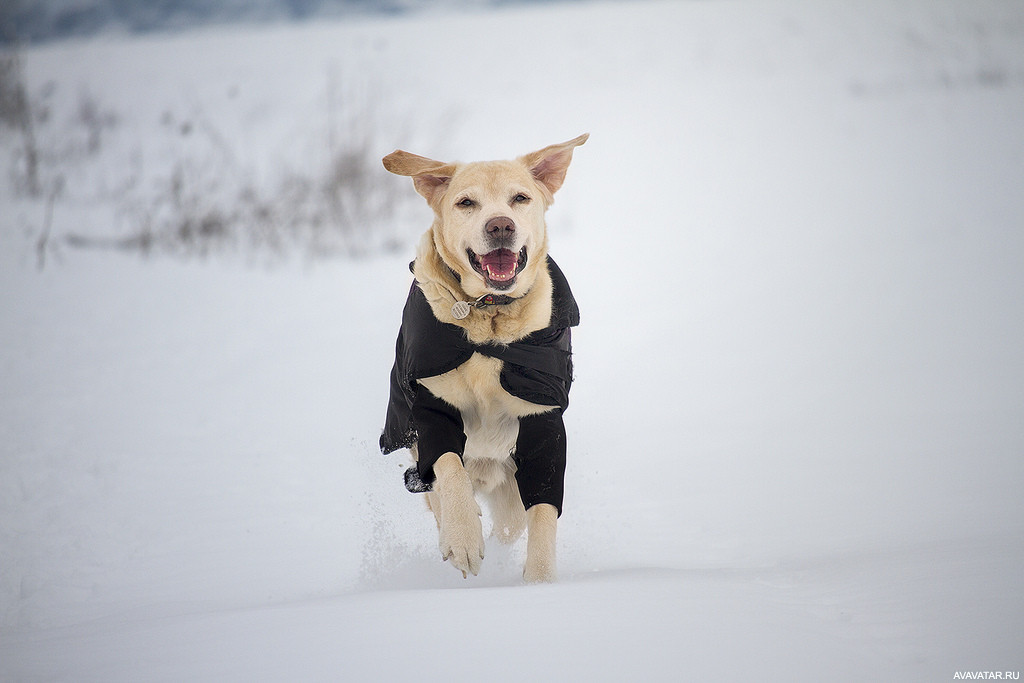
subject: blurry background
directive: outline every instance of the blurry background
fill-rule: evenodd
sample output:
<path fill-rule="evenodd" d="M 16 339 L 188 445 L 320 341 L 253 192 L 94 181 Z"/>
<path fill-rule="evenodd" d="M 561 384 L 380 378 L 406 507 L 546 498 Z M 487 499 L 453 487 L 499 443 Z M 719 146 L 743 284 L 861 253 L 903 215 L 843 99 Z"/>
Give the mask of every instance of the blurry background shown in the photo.
<path fill-rule="evenodd" d="M 4 11 L 3 41 L 8 43 L 18 41 L 36 42 L 75 37 L 87 37 L 105 33 L 143 33 L 177 31 L 212 25 L 249 24 L 318 19 L 335 19 L 432 11 L 455 12 L 528 4 L 541 4 L 543 0 L 220 0 L 214 3 L 194 0 L 10 0 Z"/>
<path fill-rule="evenodd" d="M 423 662 L 452 657 L 501 681 L 537 675 L 605 680 L 627 677 L 786 680 L 947 679 L 959 670 L 1018 671 L 1024 615 L 1024 343 L 1024 11 L 1019 3 L 986 0 L 834 3 L 640 0 L 554 3 L 3 3 L 0 58 L 0 679 L 305 678 L 424 676 Z M 570 447 L 557 586 L 519 587 L 522 543 L 508 550 L 490 542 L 482 574 L 471 582 L 438 561 L 433 517 L 400 485 L 407 455 L 380 456 L 376 444 L 414 244 L 432 217 L 408 180 L 384 173 L 379 159 L 397 147 L 445 161 L 512 157 L 583 133 L 590 132 L 548 217 L 552 253 L 571 281 L 584 321 L 574 333 L 576 381 L 566 418 Z"/>

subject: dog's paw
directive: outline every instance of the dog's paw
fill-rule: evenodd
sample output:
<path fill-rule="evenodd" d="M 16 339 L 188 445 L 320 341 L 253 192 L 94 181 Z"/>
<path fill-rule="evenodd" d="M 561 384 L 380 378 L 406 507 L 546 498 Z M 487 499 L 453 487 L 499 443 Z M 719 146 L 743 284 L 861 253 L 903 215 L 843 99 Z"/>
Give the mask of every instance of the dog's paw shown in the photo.
<path fill-rule="evenodd" d="M 439 543 L 442 560 L 448 561 L 467 578 L 467 573 L 478 574 L 484 554 L 484 541 L 482 531 L 480 507 L 474 502 L 460 510 L 446 510 L 442 517 Z"/>

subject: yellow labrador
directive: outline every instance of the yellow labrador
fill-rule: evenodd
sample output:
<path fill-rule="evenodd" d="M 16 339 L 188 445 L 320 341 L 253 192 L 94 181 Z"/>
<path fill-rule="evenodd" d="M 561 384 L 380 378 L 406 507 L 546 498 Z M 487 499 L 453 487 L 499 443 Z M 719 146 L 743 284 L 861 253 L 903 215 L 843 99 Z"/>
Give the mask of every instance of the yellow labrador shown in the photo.
<path fill-rule="evenodd" d="M 422 237 L 412 269 L 415 277 L 404 311 L 391 378 L 391 394 L 381 448 L 386 453 L 409 447 L 417 464 L 406 473 L 406 487 L 425 494 L 438 526 L 441 555 L 464 574 L 477 574 L 485 551 L 477 493 L 488 503 L 494 522 L 493 534 L 509 544 L 528 531 L 524 579 L 529 582 L 553 581 L 556 575 L 555 532 L 562 505 L 566 442 L 562 417 L 572 380 L 570 328 L 579 323 L 579 312 L 565 276 L 549 256 L 545 212 L 563 183 L 574 149 L 589 138 L 586 134 L 506 162 L 444 163 L 399 150 L 383 158 L 384 166 L 392 173 L 410 177 L 435 214 L 433 224 Z"/>

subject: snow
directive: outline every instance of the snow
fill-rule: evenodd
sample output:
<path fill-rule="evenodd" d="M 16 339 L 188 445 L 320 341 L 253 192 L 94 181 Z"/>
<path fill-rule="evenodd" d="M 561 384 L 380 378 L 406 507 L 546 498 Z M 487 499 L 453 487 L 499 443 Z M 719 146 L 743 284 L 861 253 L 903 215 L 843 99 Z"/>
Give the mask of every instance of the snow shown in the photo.
<path fill-rule="evenodd" d="M 29 91 L 48 94 L 54 125 L 40 132 L 41 145 L 74 144 L 73 112 L 82 91 L 117 115 L 97 156 L 65 153 L 66 189 L 53 204 L 52 243 L 41 271 L 34 253 L 47 202 L 18 194 L 8 172 L 0 193 L 0 680 L 440 680 L 462 675 L 497 680 L 951 680 L 958 671 L 1019 672 L 1022 667 L 1024 528 L 1024 225 L 1024 10 L 1005 2 L 693 3 L 643 1 L 563 5 L 191 33 L 38 46 L 25 52 Z M 574 334 L 576 381 L 566 418 L 570 446 L 557 585 L 523 586 L 519 576 L 524 547 L 489 544 L 480 577 L 466 579 L 438 559 L 433 518 L 401 485 L 408 455 L 380 456 L 376 446 L 415 234 L 430 218 L 418 202 L 400 210 L 394 230 L 408 245 L 398 253 L 329 259 L 238 257 L 181 259 L 69 248 L 64 234 L 121 235 L 181 158 L 202 177 L 271 187 L 295 168 L 322 168 L 332 84 L 354 83 L 375 103 L 374 156 L 400 147 L 441 159 L 502 158 L 590 132 L 549 215 L 553 254 L 571 281 L 584 321 Z M 169 130 L 187 120 L 206 133 L 185 137 Z"/>

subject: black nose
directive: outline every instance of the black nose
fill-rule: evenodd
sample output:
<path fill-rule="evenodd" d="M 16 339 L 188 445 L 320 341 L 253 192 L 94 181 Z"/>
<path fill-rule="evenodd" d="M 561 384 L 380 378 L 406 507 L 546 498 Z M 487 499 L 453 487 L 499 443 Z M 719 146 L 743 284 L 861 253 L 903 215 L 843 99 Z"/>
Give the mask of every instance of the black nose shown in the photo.
<path fill-rule="evenodd" d="M 485 226 L 486 233 L 492 238 L 501 240 L 512 237 L 515 231 L 515 225 L 513 220 L 508 217 L 503 216 L 490 219 Z"/>

